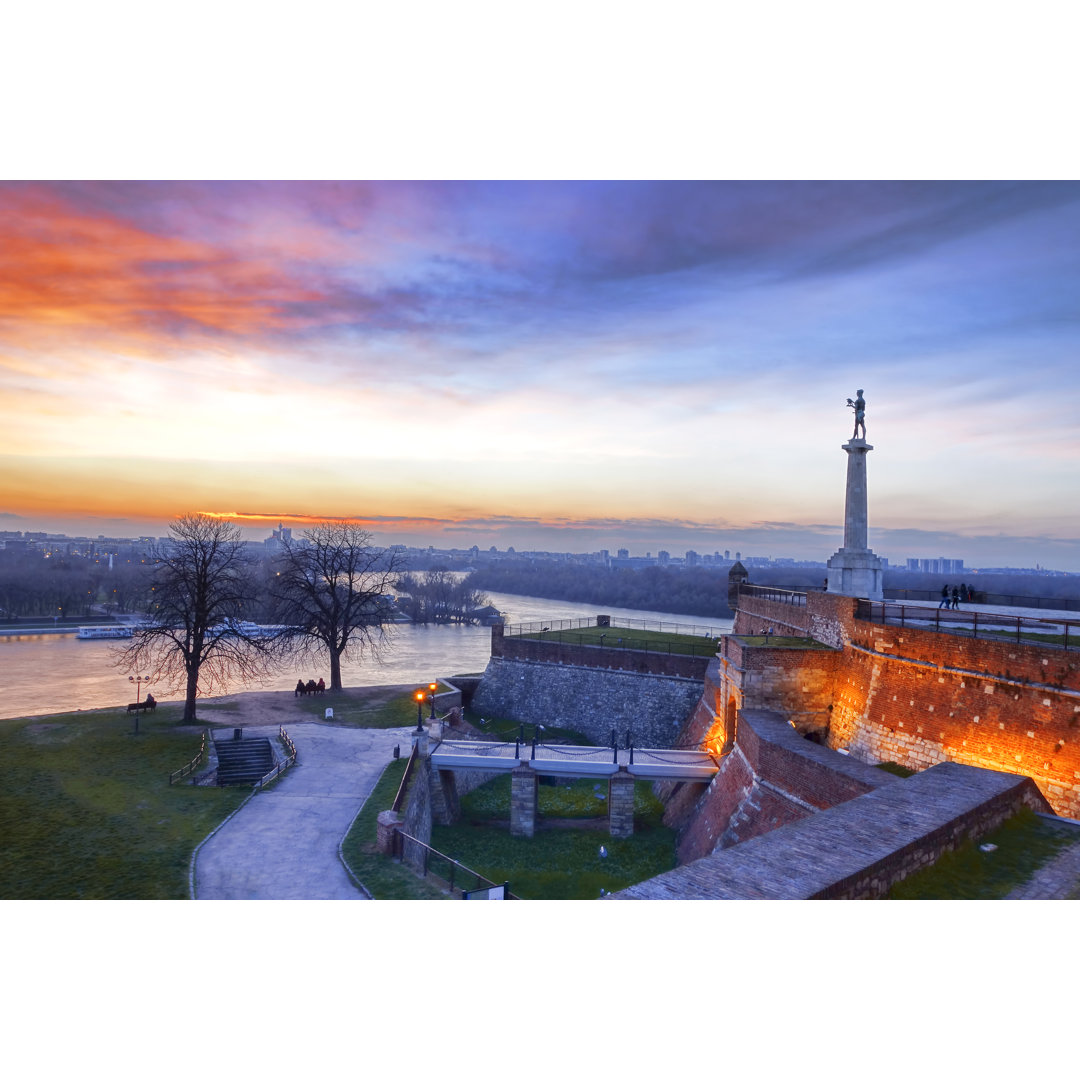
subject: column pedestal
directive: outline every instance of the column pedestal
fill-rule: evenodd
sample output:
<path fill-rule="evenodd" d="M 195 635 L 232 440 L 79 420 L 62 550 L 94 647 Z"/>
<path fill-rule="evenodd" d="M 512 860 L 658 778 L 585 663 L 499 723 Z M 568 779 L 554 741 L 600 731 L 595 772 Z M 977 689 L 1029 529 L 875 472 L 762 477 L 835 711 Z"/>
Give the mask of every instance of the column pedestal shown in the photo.
<path fill-rule="evenodd" d="M 830 593 L 873 600 L 883 600 L 881 560 L 867 546 L 868 521 L 867 500 L 866 454 L 874 448 L 863 439 L 853 438 L 841 448 L 848 454 L 844 544 L 828 561 L 827 584 Z"/>

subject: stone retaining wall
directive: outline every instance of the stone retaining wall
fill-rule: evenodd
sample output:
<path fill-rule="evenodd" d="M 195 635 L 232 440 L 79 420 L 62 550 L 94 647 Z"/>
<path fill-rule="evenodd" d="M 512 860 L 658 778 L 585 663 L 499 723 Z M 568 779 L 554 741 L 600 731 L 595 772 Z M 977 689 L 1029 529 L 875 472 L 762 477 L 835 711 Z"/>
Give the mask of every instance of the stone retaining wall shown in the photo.
<path fill-rule="evenodd" d="M 608 745 L 612 728 L 616 729 L 621 745 L 628 730 L 637 746 L 673 747 L 679 731 L 702 695 L 702 679 L 694 679 L 492 656 L 471 705 L 473 712 L 517 721 L 576 730 L 597 745 Z"/>

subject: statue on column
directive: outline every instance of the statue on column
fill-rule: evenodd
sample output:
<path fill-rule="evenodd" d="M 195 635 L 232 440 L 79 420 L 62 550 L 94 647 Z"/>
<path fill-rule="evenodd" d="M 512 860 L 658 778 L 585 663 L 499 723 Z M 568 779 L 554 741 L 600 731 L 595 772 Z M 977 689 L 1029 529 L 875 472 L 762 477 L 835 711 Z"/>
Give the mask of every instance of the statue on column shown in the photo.
<path fill-rule="evenodd" d="M 864 440 L 866 436 L 865 421 L 865 409 L 866 403 L 863 397 L 863 390 L 859 389 L 855 400 L 847 398 L 847 405 L 853 409 L 855 414 L 855 423 L 854 432 L 852 438 L 854 439 L 859 437 L 859 430 L 862 429 L 862 437 Z"/>

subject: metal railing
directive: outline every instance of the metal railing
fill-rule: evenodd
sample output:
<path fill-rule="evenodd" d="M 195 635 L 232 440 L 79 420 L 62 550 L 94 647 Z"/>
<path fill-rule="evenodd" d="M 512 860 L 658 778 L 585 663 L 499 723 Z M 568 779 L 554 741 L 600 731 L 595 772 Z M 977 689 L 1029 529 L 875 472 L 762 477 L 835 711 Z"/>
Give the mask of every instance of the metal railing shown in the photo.
<path fill-rule="evenodd" d="M 477 889 L 498 887 L 501 883 L 494 882 L 401 830 L 395 830 L 391 854 L 411 866 L 423 877 L 433 876 L 446 884 L 452 894 L 456 891 L 460 893 Z M 506 899 L 521 899 L 507 890 Z"/>
<path fill-rule="evenodd" d="M 926 629 L 976 638 L 1014 641 L 1023 644 L 1070 649 L 1080 649 L 1080 620 L 1041 620 L 1028 616 L 1012 616 L 999 613 L 981 612 L 975 609 L 932 608 L 885 601 L 857 600 L 856 618 L 864 621 Z"/>
<path fill-rule="evenodd" d="M 192 773 L 199 765 L 202 761 L 206 750 L 206 731 L 204 728 L 202 735 L 200 749 L 194 758 L 186 765 L 170 774 L 169 779 L 169 785 L 171 786 L 178 780 Z"/>
<path fill-rule="evenodd" d="M 806 606 L 806 592 L 778 588 L 766 586 L 758 586 L 746 584 L 741 584 L 739 588 L 740 595 L 746 595 L 752 598 L 758 598 L 770 600 L 795 606 Z"/>
<path fill-rule="evenodd" d="M 619 629 L 639 629 L 635 626 L 623 626 L 613 621 L 610 626 L 598 627 L 594 621 L 583 619 L 519 624 L 505 629 L 504 637 L 530 638 L 539 642 L 575 645 L 584 647 L 616 649 L 673 656 L 703 657 L 710 658 L 715 655 L 719 636 L 730 631 L 724 628 L 659 623 L 643 627 L 647 632 L 681 634 L 688 637 L 703 634 L 701 643 L 620 636 Z"/>
<path fill-rule="evenodd" d="M 971 599 L 966 602 L 1000 606 L 1075 611 L 1080 610 L 1080 600 L 1074 597 L 1042 597 L 1003 593 L 972 589 Z M 941 599 L 941 589 L 887 588 L 883 590 L 888 600 L 923 600 L 937 602 Z"/>
<path fill-rule="evenodd" d="M 287 752 L 286 757 L 252 786 L 258 791 L 275 779 L 296 762 L 297 752 L 295 745 L 285 728 L 279 724 L 279 736 L 285 745 Z"/>
<path fill-rule="evenodd" d="M 703 636 L 707 634 L 715 636 L 729 632 L 726 627 L 708 624 L 688 624 L 673 622 L 669 623 L 658 620 L 635 620 L 612 616 L 609 623 L 599 628 L 596 616 L 573 619 L 535 621 L 516 624 L 508 624 L 504 626 L 504 636 L 519 636 L 548 631 L 573 630 L 589 628 L 596 629 L 639 629 L 659 633 L 671 633 L 692 636 Z"/>
<path fill-rule="evenodd" d="M 414 743 L 409 759 L 392 806 L 390 810 L 399 811 L 403 805 L 411 777 L 418 759 L 419 753 L 419 747 L 417 743 Z"/>

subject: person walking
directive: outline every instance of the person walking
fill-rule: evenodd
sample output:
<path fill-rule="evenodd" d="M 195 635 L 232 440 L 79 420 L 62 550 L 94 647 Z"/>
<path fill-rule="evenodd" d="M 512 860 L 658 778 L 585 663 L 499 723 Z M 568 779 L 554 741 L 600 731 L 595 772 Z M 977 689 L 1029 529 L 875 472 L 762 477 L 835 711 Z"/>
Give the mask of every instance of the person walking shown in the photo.
<path fill-rule="evenodd" d="M 952 609 L 959 609 L 960 595 L 958 587 L 954 586 L 952 590 Z"/>
<path fill-rule="evenodd" d="M 948 584 L 945 584 L 942 589 L 941 594 L 941 599 L 939 603 L 939 609 L 943 607 L 948 607 L 950 603 L 950 596 Z"/>

